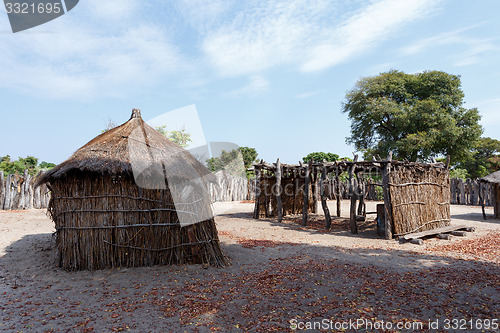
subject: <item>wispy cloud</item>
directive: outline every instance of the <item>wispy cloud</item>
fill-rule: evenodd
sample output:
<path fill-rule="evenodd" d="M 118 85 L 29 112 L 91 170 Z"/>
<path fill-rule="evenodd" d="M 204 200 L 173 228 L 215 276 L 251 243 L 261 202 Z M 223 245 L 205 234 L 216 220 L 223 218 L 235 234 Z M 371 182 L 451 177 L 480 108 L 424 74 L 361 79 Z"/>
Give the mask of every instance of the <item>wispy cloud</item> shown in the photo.
<path fill-rule="evenodd" d="M 458 46 L 457 51 L 454 55 L 450 57 L 454 66 L 462 66 L 471 65 L 479 62 L 481 55 L 488 51 L 498 50 L 498 46 L 495 45 L 495 39 L 491 38 L 481 38 L 471 37 L 467 34 L 480 26 L 481 25 L 474 25 L 463 28 L 454 30 L 439 34 L 435 36 L 424 38 L 410 45 L 405 47 L 401 50 L 401 54 L 405 56 L 409 56 L 427 52 L 429 50 L 441 47 Z"/>
<path fill-rule="evenodd" d="M 262 75 L 274 67 L 288 66 L 298 71 L 309 72 L 320 71 L 346 61 L 366 51 L 395 34 L 399 28 L 433 11 L 437 0 L 380 0 L 374 1 L 362 0 L 354 5 L 325 0 L 283 0 L 258 2 L 185 0 L 169 4 L 158 1 L 147 3 L 138 0 L 106 1 L 89 0 L 81 3 L 70 13 L 39 28 L 21 33 L 0 35 L 0 86 L 54 98 L 86 98 L 127 95 L 132 88 L 145 89 L 166 82 L 175 82 L 178 87 L 194 86 L 196 81 L 206 85 L 222 77 L 248 76 L 250 80 L 248 85 L 228 95 L 256 95 L 269 89 L 269 81 Z M 155 16 L 150 11 L 160 8 L 171 13 L 174 20 L 164 20 L 162 15 Z M 39 33 L 50 30 L 55 33 Z"/>
<path fill-rule="evenodd" d="M 305 72 L 318 71 L 334 66 L 362 53 L 394 35 L 398 29 L 412 21 L 423 18 L 435 8 L 438 2 L 429 0 L 411 0 L 407 1 L 391 0 L 380 0 L 354 12 L 344 12 L 332 2 L 324 1 L 299 1 L 267 2 L 263 5 L 245 9 L 245 16 L 240 12 L 228 23 L 208 32 L 203 41 L 202 49 L 216 70 L 224 76 L 233 76 L 258 72 L 280 65 L 294 64 Z"/>
<path fill-rule="evenodd" d="M 244 96 L 255 96 L 268 90 L 270 83 L 267 79 L 260 75 L 254 75 L 250 77 L 250 82 L 242 88 L 232 91 L 226 94 L 226 97 L 232 98 Z"/>
<path fill-rule="evenodd" d="M 315 71 L 324 69 L 341 63 L 355 56 L 365 52 L 379 43 L 386 40 L 392 36 L 403 26 L 414 20 L 420 19 L 431 13 L 433 8 L 439 3 L 436 1 L 427 1 L 413 0 L 409 1 L 387 0 L 382 0 L 367 7 L 360 12 L 347 19 L 340 27 L 327 31 L 328 35 L 332 36 L 329 41 L 325 36 L 322 37 L 328 41 L 312 47 L 305 62 L 301 67 L 303 71 Z"/>
<path fill-rule="evenodd" d="M 172 42 L 163 29 L 153 24 L 134 22 L 127 24 L 118 24 L 101 31 L 101 16 L 96 12 L 114 12 L 115 17 L 126 18 L 140 1 L 126 0 L 120 13 L 110 6 L 121 7 L 115 2 L 103 6 L 101 2 L 81 3 L 78 7 L 79 12 L 75 10 L 66 15 L 73 15 L 73 12 L 86 15 L 86 20 L 79 20 L 74 17 L 70 20 L 63 17 L 37 30 L 49 29 L 55 33 L 42 34 L 32 30 L 16 34 L 2 35 L 0 46 L 0 67 L 0 86 L 23 91 L 36 95 L 52 98 L 92 98 L 96 96 L 115 96 L 125 94 L 133 87 L 137 88 L 150 86 L 181 71 L 186 71 L 189 66 L 186 58 Z"/>

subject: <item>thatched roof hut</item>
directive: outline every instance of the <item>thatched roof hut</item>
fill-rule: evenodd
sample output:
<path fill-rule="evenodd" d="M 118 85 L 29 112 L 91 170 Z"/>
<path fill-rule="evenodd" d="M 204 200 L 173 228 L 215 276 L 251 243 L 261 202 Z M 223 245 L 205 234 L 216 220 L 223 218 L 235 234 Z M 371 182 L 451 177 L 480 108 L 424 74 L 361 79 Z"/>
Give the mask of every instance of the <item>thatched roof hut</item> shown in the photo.
<path fill-rule="evenodd" d="M 224 265 L 224 258 L 220 250 L 218 237 L 205 181 L 210 175 L 207 169 L 188 152 L 167 139 L 145 123 L 141 118 L 140 110 L 134 109 L 131 117 L 127 122 L 96 137 L 74 153 L 71 157 L 45 174 L 38 180 L 38 184 L 48 183 L 52 196 L 47 210 L 55 223 L 59 266 L 71 270 L 88 269 L 92 270 L 120 266 L 139 266 L 163 264 L 204 263 L 216 266 Z"/>
<path fill-rule="evenodd" d="M 484 177 L 480 178 L 480 181 L 491 183 L 500 184 L 500 171 L 497 171 Z"/>
<path fill-rule="evenodd" d="M 480 178 L 480 181 L 494 184 L 493 192 L 494 194 L 494 218 L 500 218 L 500 171 L 497 171 L 493 173 L 484 177 Z"/>

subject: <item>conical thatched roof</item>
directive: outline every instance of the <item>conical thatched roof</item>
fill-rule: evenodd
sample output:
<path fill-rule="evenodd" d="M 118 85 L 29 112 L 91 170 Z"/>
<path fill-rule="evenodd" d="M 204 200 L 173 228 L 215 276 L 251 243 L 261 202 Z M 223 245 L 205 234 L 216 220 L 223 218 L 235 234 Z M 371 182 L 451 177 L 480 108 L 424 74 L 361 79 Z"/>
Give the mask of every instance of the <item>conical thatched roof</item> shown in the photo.
<path fill-rule="evenodd" d="M 124 176 L 137 176 L 142 172 L 151 174 L 151 169 L 155 172 L 168 173 L 169 178 L 174 177 L 179 180 L 185 179 L 187 180 L 204 176 L 209 173 L 208 169 L 187 151 L 166 138 L 144 122 L 138 109 L 133 109 L 131 118 L 125 123 L 98 136 L 79 149 L 68 159 L 47 172 L 38 180 L 38 184 L 60 179 L 73 172 L 92 173 L 99 175 Z"/>
<path fill-rule="evenodd" d="M 497 171 L 493 173 L 484 177 L 480 178 L 480 180 L 484 182 L 495 183 L 500 184 L 500 171 Z"/>

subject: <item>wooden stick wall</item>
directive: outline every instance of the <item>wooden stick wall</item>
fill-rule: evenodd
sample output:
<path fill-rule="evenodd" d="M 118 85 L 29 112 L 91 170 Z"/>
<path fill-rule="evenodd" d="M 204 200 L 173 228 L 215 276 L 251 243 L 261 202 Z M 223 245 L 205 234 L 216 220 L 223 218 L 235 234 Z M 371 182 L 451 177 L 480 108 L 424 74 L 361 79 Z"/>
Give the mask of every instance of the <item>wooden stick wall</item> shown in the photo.
<path fill-rule="evenodd" d="M 320 201 L 325 217 L 325 228 L 331 227 L 331 215 L 325 200 L 332 195 L 327 190 L 328 179 L 335 180 L 335 196 L 337 203 L 337 218 L 341 215 L 340 175 L 346 171 L 349 176 L 349 190 L 351 202 L 350 213 L 350 229 L 352 233 L 358 233 L 358 221 L 366 218 L 365 200 L 367 192 L 366 176 L 375 172 L 381 176 L 381 184 L 370 184 L 376 186 L 381 186 L 383 190 L 384 206 L 383 223 L 385 234 L 387 239 L 413 232 L 427 230 L 449 224 L 450 216 L 449 208 L 450 202 L 449 174 L 448 165 L 441 163 L 423 163 L 392 161 L 392 153 L 384 161 L 357 161 L 357 155 L 353 161 L 341 161 L 290 165 L 280 163 L 279 159 L 273 165 L 262 162 L 253 165 L 256 172 L 256 186 L 254 218 L 278 216 L 280 222 L 285 215 L 302 214 L 302 224 L 306 226 L 309 213 L 316 213 L 318 200 Z"/>

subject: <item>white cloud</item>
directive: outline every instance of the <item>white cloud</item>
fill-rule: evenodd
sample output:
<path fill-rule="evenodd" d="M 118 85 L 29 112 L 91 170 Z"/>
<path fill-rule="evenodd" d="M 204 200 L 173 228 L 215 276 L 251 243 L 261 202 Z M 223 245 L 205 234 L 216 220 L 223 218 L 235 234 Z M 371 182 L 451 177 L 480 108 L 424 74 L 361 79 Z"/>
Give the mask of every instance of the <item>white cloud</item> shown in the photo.
<path fill-rule="evenodd" d="M 30 94 L 59 98 L 92 98 L 98 96 L 124 96 L 135 87 L 146 88 L 165 82 L 175 82 L 177 87 L 195 87 L 200 91 L 200 85 L 207 85 L 206 71 L 215 69 L 218 76 L 234 77 L 244 75 L 250 78 L 249 84 L 227 95 L 253 95 L 264 92 L 269 88 L 269 81 L 260 74 L 276 66 L 292 65 L 306 72 L 322 70 L 352 58 L 388 38 L 406 23 L 422 17 L 434 8 L 435 0 L 379 0 L 375 2 L 362 1 L 362 10 L 352 9 L 353 4 L 338 5 L 335 1 L 284 0 L 256 2 L 186 0 L 170 5 L 157 1 L 145 3 L 138 0 L 108 1 L 87 0 L 66 15 L 40 27 L 16 34 L 0 34 L 0 86 L 24 91 Z M 176 12 L 171 15 L 175 20 L 163 19 L 163 15 L 150 12 L 158 9 Z"/>
<path fill-rule="evenodd" d="M 188 24 L 197 29 L 199 33 L 203 33 L 213 28 L 219 21 L 223 20 L 223 16 L 231 12 L 235 5 L 237 0 L 182 0 L 174 3 L 177 11 Z"/>
<path fill-rule="evenodd" d="M 102 30 L 99 24 L 100 17 L 86 16 L 85 20 L 80 21 L 76 18 L 69 19 L 65 17 L 52 21 L 49 26 L 14 34 L 0 35 L 0 67 L 0 86 L 7 88 L 20 90 L 30 94 L 52 98 L 69 98 L 90 99 L 97 96 L 123 96 L 133 89 L 153 86 L 159 82 L 191 68 L 186 59 L 171 41 L 162 28 L 149 23 L 135 21 Z M 92 11 L 86 3 L 81 11 L 86 14 Z M 131 9 L 133 1 L 126 1 L 124 7 Z M 38 33 L 44 29 L 49 29 L 55 33 Z M 128 15 L 128 9 L 115 15 Z M 111 8 L 106 5 L 103 10 L 103 14 Z M 79 12 L 75 10 L 66 16 Z M 112 3 L 117 7 L 117 1 Z"/>
<path fill-rule="evenodd" d="M 293 2 L 267 2 L 261 5 L 250 8 L 245 8 L 245 13 L 241 12 L 237 13 L 232 21 L 209 32 L 203 42 L 202 48 L 209 60 L 221 75 L 232 76 L 244 74 L 252 74 L 270 68 L 279 64 L 286 64 L 294 61 L 302 50 L 300 46 L 314 29 L 313 24 L 315 16 L 319 14 L 319 9 L 325 6 L 324 2 L 297 1 Z"/>
<path fill-rule="evenodd" d="M 395 34 L 400 27 L 414 20 L 419 19 L 430 13 L 431 9 L 433 8 L 432 3 L 436 4 L 437 2 L 417 0 L 408 1 L 390 0 L 385 0 L 374 3 L 361 11 L 361 12 L 351 17 L 341 26 L 328 32 L 332 37 L 325 42 L 311 48 L 308 57 L 309 58 L 301 67 L 304 72 L 321 70 L 336 65 L 364 52 Z"/>
<path fill-rule="evenodd" d="M 271 83 L 261 75 L 252 75 L 249 83 L 240 89 L 235 90 L 230 92 L 226 94 L 226 97 L 233 97 L 250 96 L 254 96 L 260 93 L 267 91 Z"/>
<path fill-rule="evenodd" d="M 454 55 L 450 57 L 454 66 L 465 66 L 474 64 L 480 62 L 480 56 L 486 52 L 498 50 L 493 38 L 475 38 L 466 36 L 468 32 L 478 27 L 478 25 L 471 26 L 446 32 L 432 37 L 422 39 L 411 45 L 407 46 L 401 50 L 402 55 L 409 56 L 425 52 L 431 49 L 440 47 L 459 46 L 459 47 Z"/>
<path fill-rule="evenodd" d="M 411 0 L 407 1 L 391 0 L 382 0 L 366 6 L 359 12 L 342 12 L 334 3 L 326 1 L 275 1 L 251 8 L 245 8 L 245 13 L 237 12 L 231 21 L 208 32 L 203 41 L 202 49 L 218 73 L 224 76 L 233 76 L 251 74 L 279 65 L 294 64 L 299 66 L 301 70 L 306 72 L 323 70 L 347 60 L 361 53 L 394 35 L 400 27 L 414 20 L 423 18 L 433 10 L 438 2 L 429 0 Z"/>

